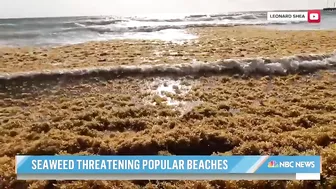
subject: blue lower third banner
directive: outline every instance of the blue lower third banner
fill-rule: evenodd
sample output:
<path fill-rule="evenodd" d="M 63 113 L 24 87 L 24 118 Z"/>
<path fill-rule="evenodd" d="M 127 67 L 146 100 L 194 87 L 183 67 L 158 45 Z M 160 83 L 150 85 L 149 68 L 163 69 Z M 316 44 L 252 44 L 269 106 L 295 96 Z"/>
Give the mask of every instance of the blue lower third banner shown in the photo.
<path fill-rule="evenodd" d="M 321 156 L 73 156 L 69 155 L 55 156 L 27 156 L 21 155 L 16 157 L 16 171 L 18 180 L 320 180 L 321 166 Z"/>

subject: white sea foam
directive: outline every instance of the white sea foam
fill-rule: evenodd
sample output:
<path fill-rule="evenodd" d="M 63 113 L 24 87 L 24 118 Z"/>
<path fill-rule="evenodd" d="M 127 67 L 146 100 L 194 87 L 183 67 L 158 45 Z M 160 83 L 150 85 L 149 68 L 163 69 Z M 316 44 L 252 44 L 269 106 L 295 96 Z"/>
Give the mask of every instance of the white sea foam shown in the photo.
<path fill-rule="evenodd" d="M 190 80 L 186 83 L 179 79 L 163 78 L 157 78 L 152 81 L 153 82 L 148 83 L 146 87 L 144 87 L 143 92 L 148 92 L 151 94 L 150 95 L 143 99 L 145 103 L 148 103 L 152 105 L 157 105 L 156 102 L 153 102 L 155 96 L 159 96 L 161 98 L 165 100 L 161 103 L 163 103 L 169 106 L 172 106 L 175 110 L 180 112 L 182 116 L 183 115 L 189 112 L 195 107 L 203 103 L 202 101 L 195 101 L 179 100 L 178 96 L 179 97 L 182 98 L 186 96 L 197 83 L 196 81 L 190 81 Z"/>
<path fill-rule="evenodd" d="M 182 96 L 188 93 L 191 89 L 191 85 L 183 85 L 181 82 L 181 80 L 165 79 L 156 79 L 152 84 L 153 86 L 151 87 L 152 89 L 156 87 L 155 86 L 157 86 L 156 89 L 153 90 L 154 93 L 162 98 L 166 99 L 166 103 L 169 105 L 173 105 L 177 106 L 181 104 L 183 102 L 178 100 L 177 100 L 169 96 L 169 94 L 180 96 Z"/>
<path fill-rule="evenodd" d="M 97 67 L 81 69 L 53 70 L 27 72 L 8 74 L 4 73 L 0 73 L 0 84 L 7 85 L 19 82 L 50 82 L 59 80 L 62 78 L 66 78 L 70 80 L 86 79 L 98 77 L 107 79 L 127 77 L 156 77 L 198 75 L 224 74 L 263 75 L 284 75 L 300 73 L 309 73 L 321 70 L 334 70 L 336 67 L 336 52 L 331 54 L 311 55 L 299 55 L 277 59 L 263 58 L 235 59 L 231 59 L 219 60 L 211 63 L 195 62 L 180 64 L 166 64 L 144 65 L 126 65 L 107 67 Z"/>

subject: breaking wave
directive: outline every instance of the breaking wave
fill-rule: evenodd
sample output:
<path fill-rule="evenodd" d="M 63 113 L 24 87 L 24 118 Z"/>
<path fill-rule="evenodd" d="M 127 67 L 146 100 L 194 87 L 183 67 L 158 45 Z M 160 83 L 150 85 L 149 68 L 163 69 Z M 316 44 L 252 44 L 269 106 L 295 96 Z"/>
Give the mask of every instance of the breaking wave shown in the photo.
<path fill-rule="evenodd" d="M 0 86 L 17 86 L 26 83 L 38 83 L 53 82 L 63 80 L 69 82 L 79 80 L 97 78 L 110 79 L 128 77 L 162 77 L 173 76 L 182 77 L 190 75 L 190 76 L 219 75 L 234 75 L 236 74 L 248 76 L 259 75 L 276 75 L 303 74 L 312 73 L 321 70 L 325 70 L 336 69 L 336 52 L 331 54 L 313 55 L 299 55 L 281 58 L 260 58 L 238 59 L 230 59 L 220 60 L 210 63 L 196 62 L 198 63 L 172 64 L 144 65 L 115 66 L 113 67 L 100 67 L 80 69 L 43 71 L 8 74 L 4 74 L 0 75 Z"/>
<path fill-rule="evenodd" d="M 112 26 L 107 28 L 105 27 L 90 26 L 90 27 L 75 28 L 63 30 L 66 31 L 84 31 L 86 30 L 96 32 L 101 34 L 104 33 L 116 33 L 137 32 L 154 32 L 171 29 L 185 29 L 189 28 L 206 27 L 229 27 L 247 25 L 264 25 L 267 23 L 261 21 L 260 22 L 256 22 L 250 23 L 246 22 L 234 23 L 208 23 L 204 22 L 179 24 L 172 25 L 168 24 L 156 25 L 148 26 L 150 25 L 138 26 L 132 26 L 120 27 Z M 279 25 L 290 24 L 287 22 L 266 22 L 270 24 Z M 289 22 L 292 24 L 297 23 L 301 23 L 299 22 Z"/>

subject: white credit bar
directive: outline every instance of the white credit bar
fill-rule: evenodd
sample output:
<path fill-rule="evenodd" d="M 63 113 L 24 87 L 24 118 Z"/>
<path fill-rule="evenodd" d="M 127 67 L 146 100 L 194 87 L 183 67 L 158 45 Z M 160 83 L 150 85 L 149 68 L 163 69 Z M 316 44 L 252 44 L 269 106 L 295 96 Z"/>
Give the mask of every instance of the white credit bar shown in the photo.
<path fill-rule="evenodd" d="M 296 180 L 320 180 L 320 173 L 296 173 Z"/>
<path fill-rule="evenodd" d="M 308 12 L 267 12 L 267 20 L 270 21 L 308 21 Z"/>

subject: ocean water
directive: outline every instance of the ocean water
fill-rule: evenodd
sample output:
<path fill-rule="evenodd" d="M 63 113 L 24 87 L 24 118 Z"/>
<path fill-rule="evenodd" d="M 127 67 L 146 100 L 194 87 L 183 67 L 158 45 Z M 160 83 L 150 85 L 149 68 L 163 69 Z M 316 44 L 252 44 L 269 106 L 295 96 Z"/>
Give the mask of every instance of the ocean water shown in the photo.
<path fill-rule="evenodd" d="M 318 24 L 311 24 L 304 22 L 271 22 L 266 20 L 266 12 L 242 12 L 219 14 L 180 15 L 158 15 L 127 17 L 108 16 L 92 17 L 73 17 L 51 18 L 35 18 L 13 19 L 0 19 L 0 46 L 55 46 L 81 43 L 91 41 L 101 41 L 115 39 L 157 39 L 166 41 L 181 42 L 186 40 L 193 39 L 197 37 L 186 32 L 184 29 L 194 27 L 230 27 L 242 25 L 265 26 L 280 29 L 300 30 L 313 29 L 336 29 L 336 11 L 323 12 L 322 17 L 322 22 Z"/>

